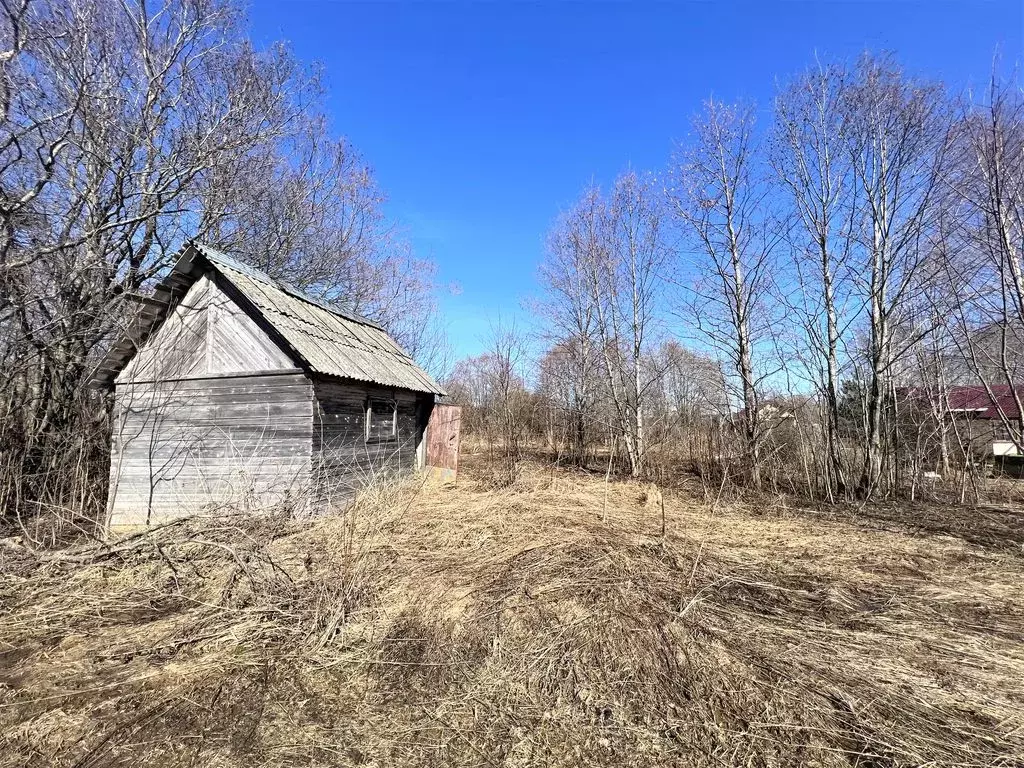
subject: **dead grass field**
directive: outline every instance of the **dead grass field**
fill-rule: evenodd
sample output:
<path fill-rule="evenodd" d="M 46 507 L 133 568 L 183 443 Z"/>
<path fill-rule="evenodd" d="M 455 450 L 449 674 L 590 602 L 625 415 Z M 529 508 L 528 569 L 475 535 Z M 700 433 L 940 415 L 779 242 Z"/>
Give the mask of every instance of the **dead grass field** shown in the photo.
<path fill-rule="evenodd" d="M 471 464 L 456 487 L 411 484 L 365 497 L 348 515 L 305 524 L 271 517 L 180 523 L 107 545 L 36 553 L 9 539 L 0 548 L 0 766 L 471 765 L 475 766 L 622 765 L 647 766 L 1024 766 L 1024 515 L 1021 510 L 877 507 L 814 511 L 774 501 L 708 506 L 679 491 L 664 496 L 665 537 L 659 495 L 644 486 L 531 467 L 513 488 L 490 490 Z"/>

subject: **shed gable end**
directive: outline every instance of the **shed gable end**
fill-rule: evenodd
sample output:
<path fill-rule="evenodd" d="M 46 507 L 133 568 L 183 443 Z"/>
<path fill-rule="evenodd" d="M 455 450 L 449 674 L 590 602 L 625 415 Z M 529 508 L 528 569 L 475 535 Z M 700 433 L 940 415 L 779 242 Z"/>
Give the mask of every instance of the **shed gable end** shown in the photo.
<path fill-rule="evenodd" d="M 240 307 L 226 293 L 214 286 L 210 306 L 211 311 L 208 338 L 208 374 L 220 374 L 291 369 L 296 365 L 288 354 Z"/>
<path fill-rule="evenodd" d="M 204 278 L 195 283 L 157 329 L 134 354 L 115 379 L 118 383 L 192 378 L 205 375 L 210 292 L 213 288 L 212 281 Z"/>
<path fill-rule="evenodd" d="M 180 380 L 230 374 L 238 374 L 295 369 L 295 363 L 256 322 L 223 291 L 208 274 L 196 281 L 176 307 L 129 361 L 116 378 L 117 383 Z"/>

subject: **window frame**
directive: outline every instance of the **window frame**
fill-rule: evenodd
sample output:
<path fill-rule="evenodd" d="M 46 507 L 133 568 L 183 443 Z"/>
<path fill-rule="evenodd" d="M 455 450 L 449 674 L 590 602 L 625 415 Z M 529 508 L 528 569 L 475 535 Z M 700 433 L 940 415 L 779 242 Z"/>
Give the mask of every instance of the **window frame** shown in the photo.
<path fill-rule="evenodd" d="M 393 398 L 369 396 L 366 400 L 364 411 L 364 442 L 368 444 L 395 442 L 398 438 L 398 414 L 397 401 Z M 391 409 L 391 430 L 390 435 L 383 436 L 379 435 L 371 435 L 372 419 L 374 411 L 374 404 L 383 405 Z"/>

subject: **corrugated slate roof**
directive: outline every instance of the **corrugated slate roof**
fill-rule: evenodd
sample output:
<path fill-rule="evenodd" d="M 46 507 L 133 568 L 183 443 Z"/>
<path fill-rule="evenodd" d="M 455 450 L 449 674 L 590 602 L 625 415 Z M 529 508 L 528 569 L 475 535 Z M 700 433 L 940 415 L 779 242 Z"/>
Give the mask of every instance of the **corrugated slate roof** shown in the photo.
<path fill-rule="evenodd" d="M 432 377 L 419 367 L 378 323 L 315 300 L 294 288 L 203 244 L 193 243 L 185 251 L 168 276 L 155 291 L 155 296 L 166 305 L 163 312 L 150 312 L 151 319 L 112 349 L 94 380 L 109 383 L 127 362 L 137 347 L 160 324 L 173 298 L 180 297 L 200 276 L 211 268 L 217 271 L 285 341 L 289 352 L 306 368 L 314 373 L 398 388 L 443 395 L 445 391 Z"/>

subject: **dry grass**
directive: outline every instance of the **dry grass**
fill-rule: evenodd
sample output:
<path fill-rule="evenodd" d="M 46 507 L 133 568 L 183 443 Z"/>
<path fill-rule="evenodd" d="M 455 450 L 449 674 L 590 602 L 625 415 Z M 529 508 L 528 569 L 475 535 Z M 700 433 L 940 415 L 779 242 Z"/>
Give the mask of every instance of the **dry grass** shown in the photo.
<path fill-rule="evenodd" d="M 852 509 L 824 514 L 771 503 L 710 507 L 678 494 L 664 494 L 667 537 L 661 539 L 661 499 L 638 485 L 530 467 L 510 489 L 492 490 L 468 471 L 455 488 L 409 485 L 362 499 L 350 515 L 306 524 L 270 517 L 176 524 L 106 546 L 37 554 L 10 542 L 0 547 L 0 766 L 481 765 L 971 766 L 1024 764 L 1024 554 L 1012 538 L 971 536 L 973 511 L 929 509 L 947 524 L 918 526 L 916 513 Z M 989 510 L 1009 532 L 1022 530 L 1020 512 Z"/>

